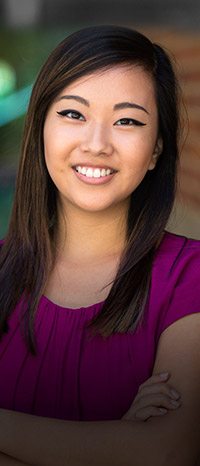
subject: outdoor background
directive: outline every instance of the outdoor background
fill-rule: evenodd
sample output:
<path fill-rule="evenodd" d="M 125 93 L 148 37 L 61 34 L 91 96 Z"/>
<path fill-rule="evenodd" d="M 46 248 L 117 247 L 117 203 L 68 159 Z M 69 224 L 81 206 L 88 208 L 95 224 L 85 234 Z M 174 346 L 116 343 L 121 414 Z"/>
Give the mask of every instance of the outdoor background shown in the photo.
<path fill-rule="evenodd" d="M 174 208 L 167 228 L 173 232 L 195 238 L 200 239 L 200 81 L 200 4 L 198 0 L 136 0 L 0 0 L 0 155 L 0 238 L 5 237 L 8 226 L 12 204 L 25 113 L 32 85 L 42 64 L 54 46 L 68 34 L 85 26 L 103 24 L 116 24 L 134 28 L 146 34 L 154 41 L 164 46 L 173 58 L 183 92 L 184 104 L 188 120 L 184 111 L 185 128 L 181 154 L 181 164 L 179 178 L 179 188 Z"/>

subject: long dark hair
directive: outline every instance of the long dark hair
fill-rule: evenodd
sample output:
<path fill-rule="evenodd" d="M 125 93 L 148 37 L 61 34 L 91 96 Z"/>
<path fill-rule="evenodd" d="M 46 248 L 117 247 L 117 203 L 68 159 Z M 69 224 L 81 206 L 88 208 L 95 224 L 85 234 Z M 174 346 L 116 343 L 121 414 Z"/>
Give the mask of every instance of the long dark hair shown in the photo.
<path fill-rule="evenodd" d="M 44 160 L 43 133 L 44 122 L 49 106 L 64 87 L 81 77 L 101 69 L 109 69 L 113 66 L 131 64 L 139 66 L 151 76 L 155 86 L 159 120 L 159 132 L 163 141 L 163 149 L 155 168 L 147 172 L 144 178 L 131 197 L 127 220 L 127 242 L 120 260 L 120 264 L 108 296 L 100 312 L 89 324 L 90 329 L 106 337 L 116 332 L 133 331 L 142 319 L 150 285 L 152 264 L 158 242 L 160 241 L 171 211 L 175 197 L 178 153 L 177 139 L 179 126 L 177 82 L 170 59 L 162 47 L 153 43 L 141 33 L 124 27 L 110 26 L 99 26 L 86 28 L 74 33 L 62 41 L 50 55 L 40 72 L 33 89 L 25 124 L 22 151 L 16 182 L 16 187 L 9 227 L 0 255 L 0 337 L 8 330 L 8 318 L 21 298 L 24 304 L 24 330 L 28 347 L 33 354 L 37 354 L 34 330 L 34 320 L 39 302 L 49 275 L 53 268 L 56 258 L 56 230 L 58 222 L 57 189 L 50 177 Z"/>

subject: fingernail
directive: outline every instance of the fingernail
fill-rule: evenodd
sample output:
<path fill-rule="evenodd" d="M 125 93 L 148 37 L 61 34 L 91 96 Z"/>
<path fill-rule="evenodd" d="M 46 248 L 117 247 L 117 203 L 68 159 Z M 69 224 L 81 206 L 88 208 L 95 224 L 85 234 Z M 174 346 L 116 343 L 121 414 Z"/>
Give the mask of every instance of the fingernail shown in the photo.
<path fill-rule="evenodd" d="M 176 407 L 178 407 L 180 405 L 180 401 L 175 400 L 171 400 L 171 404 L 172 404 Z"/>
<path fill-rule="evenodd" d="M 161 379 L 164 379 L 168 377 L 169 375 L 169 373 L 167 372 L 163 372 L 165 373 L 160 373 L 159 376 Z"/>
<path fill-rule="evenodd" d="M 180 398 L 180 395 L 176 390 L 172 389 L 171 388 L 170 393 L 172 397 L 172 398 L 176 399 Z"/>
<path fill-rule="evenodd" d="M 167 409 L 163 408 L 159 408 L 160 413 L 164 414 L 167 413 Z"/>

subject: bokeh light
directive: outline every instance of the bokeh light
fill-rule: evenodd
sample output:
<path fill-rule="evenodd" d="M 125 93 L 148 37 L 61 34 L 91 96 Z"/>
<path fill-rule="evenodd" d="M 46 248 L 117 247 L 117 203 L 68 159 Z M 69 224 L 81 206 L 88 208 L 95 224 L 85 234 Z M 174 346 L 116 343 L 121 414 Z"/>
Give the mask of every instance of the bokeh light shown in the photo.
<path fill-rule="evenodd" d="M 8 63 L 4 60 L 0 59 L 0 98 L 1 98 L 7 95 L 12 92 L 15 88 L 16 84 L 16 74 L 14 68 Z"/>

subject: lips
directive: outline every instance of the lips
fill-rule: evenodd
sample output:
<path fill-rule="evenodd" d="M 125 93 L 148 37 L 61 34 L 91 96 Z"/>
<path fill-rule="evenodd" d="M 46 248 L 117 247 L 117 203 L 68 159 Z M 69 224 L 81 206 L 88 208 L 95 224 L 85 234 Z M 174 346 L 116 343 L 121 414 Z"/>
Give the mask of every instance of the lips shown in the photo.
<path fill-rule="evenodd" d="M 98 177 L 90 176 L 85 175 L 80 172 L 78 172 L 74 167 L 74 169 L 72 168 L 75 175 L 81 182 L 84 182 L 84 184 L 91 185 L 98 185 L 96 186 L 107 184 L 112 180 L 115 175 L 117 176 L 115 172 L 113 172 L 108 175 Z"/>

